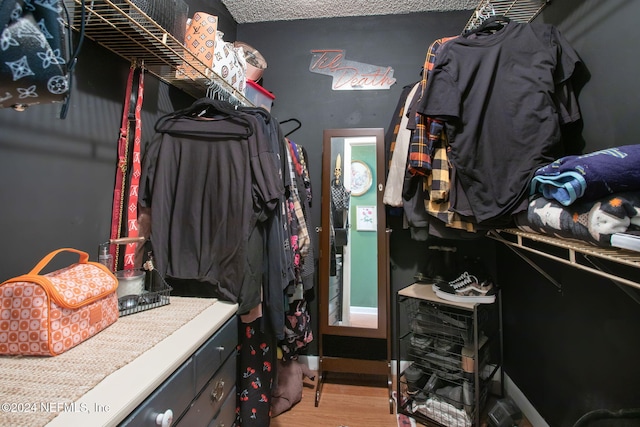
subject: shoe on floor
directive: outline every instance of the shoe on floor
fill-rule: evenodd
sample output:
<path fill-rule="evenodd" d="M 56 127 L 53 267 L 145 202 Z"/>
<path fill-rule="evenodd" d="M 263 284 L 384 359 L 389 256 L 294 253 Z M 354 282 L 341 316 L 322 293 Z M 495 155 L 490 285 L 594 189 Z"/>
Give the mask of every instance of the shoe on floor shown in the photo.
<path fill-rule="evenodd" d="M 491 303 L 495 302 L 496 289 L 492 282 L 488 280 L 481 280 L 476 276 L 466 271 L 457 278 L 445 284 L 439 284 L 438 288 L 434 290 L 437 296 L 443 299 L 456 302 L 487 303 Z"/>

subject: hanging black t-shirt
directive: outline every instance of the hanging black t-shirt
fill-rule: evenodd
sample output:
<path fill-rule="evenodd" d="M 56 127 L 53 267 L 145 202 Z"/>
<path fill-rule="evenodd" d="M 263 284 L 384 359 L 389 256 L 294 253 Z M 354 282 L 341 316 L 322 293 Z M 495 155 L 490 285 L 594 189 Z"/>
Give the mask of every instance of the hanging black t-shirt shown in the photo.
<path fill-rule="evenodd" d="M 220 299 L 238 302 L 244 282 L 248 243 L 258 221 L 267 219 L 276 207 L 284 191 L 274 155 L 262 130 L 251 116 L 246 115 L 241 119 L 230 117 L 217 117 L 209 120 L 178 117 L 167 121 L 166 133 L 158 134 L 146 153 L 140 190 L 140 204 L 151 207 L 151 239 L 156 267 L 162 275 L 170 278 L 190 280 L 211 288 Z M 253 307 L 260 302 L 259 286 L 252 296 L 241 302 L 244 310 Z M 251 128 L 253 134 L 246 138 L 247 128 Z"/>
<path fill-rule="evenodd" d="M 511 214 L 526 197 L 529 182 L 537 168 L 554 160 L 563 154 L 560 125 L 578 120 L 579 112 L 569 81 L 580 58 L 555 27 L 547 24 L 523 24 L 512 21 L 494 34 L 478 34 L 468 37 L 458 37 L 448 42 L 440 49 L 424 96 L 418 110 L 422 114 L 446 120 L 449 142 L 451 146 L 450 160 L 455 168 L 478 223 Z"/>

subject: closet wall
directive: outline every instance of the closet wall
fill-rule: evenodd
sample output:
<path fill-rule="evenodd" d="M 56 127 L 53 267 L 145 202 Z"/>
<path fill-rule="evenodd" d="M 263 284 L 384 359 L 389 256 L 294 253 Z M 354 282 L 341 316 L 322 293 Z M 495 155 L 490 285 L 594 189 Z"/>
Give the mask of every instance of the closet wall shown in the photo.
<path fill-rule="evenodd" d="M 48 251 L 68 245 L 97 256 L 97 245 L 108 238 L 117 141 L 128 63 L 87 40 L 77 65 L 71 109 L 66 120 L 57 119 L 58 106 L 38 106 L 21 113 L 0 109 L 0 236 L 0 281 L 27 271 Z M 493 241 L 463 242 L 462 249 L 490 255 L 497 278 L 504 290 L 505 370 L 550 426 L 570 426 L 583 414 L 594 409 L 622 409 L 638 405 L 637 381 L 640 376 L 638 328 L 640 321 L 640 306 L 636 289 L 621 288 L 602 278 L 531 256 L 563 285 L 561 293 L 507 248 Z M 269 63 L 262 83 L 277 96 L 272 112 L 277 119 L 299 118 L 304 125 L 290 137 L 308 150 L 314 195 L 311 226 L 320 225 L 320 183 L 322 132 L 324 128 L 387 127 L 403 86 L 417 81 L 427 47 L 435 38 L 460 33 L 472 12 L 420 13 L 401 16 L 350 18 L 236 25 L 219 1 L 189 0 L 191 13 L 201 9 L 219 15 L 226 40 L 245 40 L 263 53 Z M 586 151 L 638 142 L 640 122 L 636 116 L 640 109 L 637 46 L 640 29 L 635 21 L 640 14 L 640 2 L 628 0 L 556 0 L 536 19 L 557 25 L 583 58 L 592 76 L 579 95 L 585 122 Z M 347 59 L 394 68 L 397 82 L 390 90 L 364 91 L 332 91 L 330 77 L 308 72 L 312 49 L 345 48 Z M 423 263 L 428 244 L 412 241 L 396 217 L 391 219 L 392 291 L 406 286 Z M 146 81 L 142 135 L 150 135 L 157 116 L 191 104 L 192 98 L 150 77 Z M 315 342 L 309 348 L 309 354 L 318 354 Z M 317 312 L 313 314 L 317 334 Z"/>
<path fill-rule="evenodd" d="M 583 414 L 596 409 L 620 409 L 637 407 L 637 380 L 640 376 L 640 366 L 637 362 L 640 343 L 636 338 L 640 318 L 639 291 L 628 287 L 620 288 L 608 280 L 534 256 L 529 256 L 563 285 L 561 292 L 505 246 L 487 239 L 478 242 L 459 242 L 461 252 L 480 253 L 491 265 L 504 293 L 505 370 L 550 426 L 572 426 Z M 402 16 L 348 18 L 238 25 L 238 38 L 250 43 L 263 53 L 270 65 L 264 75 L 264 86 L 277 95 L 272 112 L 280 120 L 295 117 L 304 123 L 290 138 L 304 144 L 310 155 L 310 165 L 316 198 L 319 202 L 321 143 L 322 130 L 326 128 L 369 127 L 387 127 L 403 85 L 416 81 L 429 43 L 439 37 L 460 33 L 471 12 L 414 14 Z M 626 0 L 600 1 L 565 0 L 551 2 L 537 21 L 557 25 L 582 57 L 591 75 L 579 97 L 584 119 L 585 151 L 636 143 L 640 125 L 636 116 L 640 106 L 638 79 L 634 75 L 640 61 L 636 53 L 640 30 L 635 21 L 640 14 L 640 3 Z M 345 49 L 347 59 L 394 68 L 397 82 L 390 90 L 370 91 L 331 91 L 329 77 L 308 72 L 312 49 Z M 391 236 L 392 292 L 411 283 L 413 275 L 424 265 L 427 246 L 433 242 L 414 242 L 402 228 L 398 218 L 391 217 L 388 222 L 394 230 Z M 313 225 L 320 224 L 318 203 L 313 206 Z M 637 420 L 615 423 L 609 422 L 594 425 L 638 425 Z M 313 343 L 309 349 L 310 354 L 318 354 Z"/>
<path fill-rule="evenodd" d="M 108 241 L 116 162 L 116 150 L 129 63 L 86 38 L 75 71 L 69 112 L 65 120 L 58 119 L 60 107 L 54 104 L 34 106 L 21 113 L 8 109 L 0 109 L 0 234 L 1 238 L 0 261 L 0 281 L 26 273 L 48 252 L 61 247 L 72 247 L 88 252 L 93 260 L 97 259 L 98 243 Z M 155 121 L 163 114 L 190 105 L 194 99 L 150 76 L 145 81 L 142 141 L 151 137 Z M 229 40 L 235 40 L 237 24 L 223 5 L 202 0 L 187 0 L 191 11 L 206 10 L 219 16 L 221 29 Z M 55 258 L 51 268 L 68 263 L 71 258 Z"/>
<path fill-rule="evenodd" d="M 561 292 L 504 246 L 498 244 L 496 253 L 498 278 L 504 289 L 505 370 L 512 379 L 551 426 L 572 426 L 581 415 L 596 409 L 618 410 L 639 407 L 638 381 L 640 377 L 638 327 L 640 320 L 640 290 L 626 286 L 618 287 L 612 282 L 587 273 L 536 257 L 530 257 L 562 284 Z M 595 0 L 567 0 L 552 2 L 539 19 L 557 25 L 580 55 L 591 76 L 579 95 L 584 122 L 583 134 L 588 152 L 610 147 L 638 143 L 640 100 L 637 95 L 640 87 L 635 71 L 640 65 L 636 42 L 640 37 L 637 19 L 640 14 L 640 2 L 620 0 L 602 2 Z M 639 426 L 640 419 L 624 421 L 603 421 L 586 426 Z"/>
<path fill-rule="evenodd" d="M 312 229 L 320 225 L 322 137 L 324 129 L 345 128 L 388 128 L 403 87 L 419 81 L 427 49 L 432 41 L 444 35 L 458 34 L 469 19 L 471 10 L 445 13 L 419 13 L 396 16 L 380 16 L 271 22 L 238 25 L 238 39 L 248 42 L 262 53 L 268 62 L 263 78 L 263 86 L 274 93 L 276 97 L 271 112 L 280 121 L 295 117 L 302 122 L 302 127 L 289 136 L 293 141 L 304 145 L 307 150 L 314 198 L 312 206 Z M 388 90 L 333 91 L 331 77 L 309 72 L 313 49 L 344 49 L 346 59 L 362 63 L 393 68 L 397 82 Z M 391 236 L 391 252 L 395 288 L 410 284 L 417 263 L 425 261 L 419 249 L 404 235 L 399 218 L 390 218 L 397 223 Z M 311 314 L 316 338 L 318 322 L 317 297 L 312 306 Z M 349 351 L 361 356 L 360 352 L 371 354 L 372 350 L 365 345 L 354 345 Z M 318 354 L 317 341 L 313 341 L 308 348 L 309 354 Z M 294 128 L 294 122 L 283 126 L 284 133 Z M 409 258 L 402 253 L 405 248 L 409 251 Z"/>

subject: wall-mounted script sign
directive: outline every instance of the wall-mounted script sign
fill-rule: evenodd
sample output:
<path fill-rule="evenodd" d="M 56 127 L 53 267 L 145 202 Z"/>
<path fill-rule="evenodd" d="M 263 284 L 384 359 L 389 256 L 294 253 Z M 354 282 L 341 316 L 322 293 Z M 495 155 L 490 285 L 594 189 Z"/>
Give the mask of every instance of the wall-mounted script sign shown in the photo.
<path fill-rule="evenodd" d="M 365 90 L 388 89 L 397 81 L 393 76 L 394 70 L 390 67 L 384 67 L 356 62 L 345 59 L 345 50 L 333 49 L 328 49 L 324 50 L 311 50 L 312 56 L 309 70 L 314 73 L 328 75 L 333 77 L 332 90 Z"/>

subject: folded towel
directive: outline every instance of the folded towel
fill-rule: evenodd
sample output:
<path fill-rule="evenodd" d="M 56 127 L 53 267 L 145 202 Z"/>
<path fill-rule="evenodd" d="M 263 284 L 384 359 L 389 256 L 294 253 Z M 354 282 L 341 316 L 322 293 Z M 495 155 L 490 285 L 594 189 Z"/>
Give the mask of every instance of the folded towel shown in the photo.
<path fill-rule="evenodd" d="M 555 199 L 564 206 L 568 206 L 584 195 L 587 187 L 587 183 L 583 176 L 576 172 L 568 171 L 559 174 L 555 176 L 548 176 L 544 175 L 536 176 L 532 179 L 531 187 L 531 195 L 537 192 L 541 192 L 546 199 Z"/>
<path fill-rule="evenodd" d="M 640 190 L 640 144 L 610 148 L 583 155 L 565 156 L 537 170 L 532 179 L 530 187 L 530 194 L 541 193 L 548 199 L 555 199 L 566 207 L 579 199 L 586 201 L 593 201 L 611 194 L 627 191 Z"/>
<path fill-rule="evenodd" d="M 528 210 L 519 214 L 514 219 L 519 229 L 526 231 L 531 231 L 554 236 L 578 239 L 599 246 L 611 246 L 610 238 L 612 234 L 640 228 L 640 192 L 627 192 L 613 194 L 594 201 L 588 202 L 580 200 L 568 207 L 562 206 L 558 201 L 538 195 L 532 198 L 529 203 Z"/>

